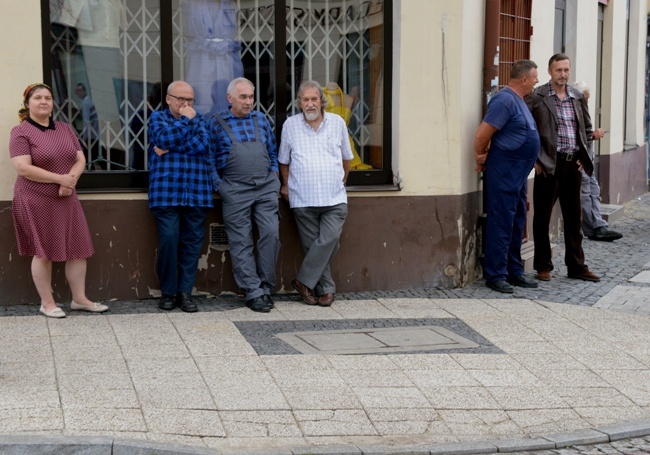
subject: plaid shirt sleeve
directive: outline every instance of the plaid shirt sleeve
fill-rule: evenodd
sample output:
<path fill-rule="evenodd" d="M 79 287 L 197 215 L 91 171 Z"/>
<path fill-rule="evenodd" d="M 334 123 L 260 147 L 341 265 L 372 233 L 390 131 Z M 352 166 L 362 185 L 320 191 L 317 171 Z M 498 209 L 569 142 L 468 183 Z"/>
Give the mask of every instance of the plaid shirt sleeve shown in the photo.
<path fill-rule="evenodd" d="M 216 193 L 221 185 L 221 178 L 218 172 L 218 170 L 225 166 L 226 160 L 228 155 L 223 153 L 222 152 L 222 147 L 220 147 L 218 129 L 222 129 L 213 115 L 207 119 L 210 141 L 209 163 L 211 167 L 211 174 L 213 182 L 213 189 Z"/>
<path fill-rule="evenodd" d="M 279 172 L 278 157 L 278 153 L 275 135 L 269 121 L 264 114 L 260 114 L 258 120 L 262 134 L 265 138 L 266 146 L 271 164 L 271 171 L 277 173 Z"/>
<path fill-rule="evenodd" d="M 149 120 L 148 127 L 148 133 L 150 145 L 156 146 L 162 149 L 173 151 L 189 155 L 208 155 L 210 148 L 209 134 L 204 120 L 202 116 L 197 114 L 192 120 L 185 116 L 176 119 L 170 114 L 168 110 L 163 111 L 157 111 L 153 113 Z"/>

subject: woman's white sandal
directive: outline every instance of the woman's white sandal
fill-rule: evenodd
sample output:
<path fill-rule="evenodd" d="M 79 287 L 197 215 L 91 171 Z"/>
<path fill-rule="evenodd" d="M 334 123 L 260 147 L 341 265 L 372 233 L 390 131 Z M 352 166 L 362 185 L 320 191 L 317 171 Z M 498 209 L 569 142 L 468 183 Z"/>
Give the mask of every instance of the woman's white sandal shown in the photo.
<path fill-rule="evenodd" d="M 90 305 L 82 305 L 77 303 L 73 300 L 71 303 L 71 310 L 85 311 L 97 313 L 101 313 L 106 311 L 110 308 L 108 306 L 94 302 Z"/>
<path fill-rule="evenodd" d="M 66 315 L 61 308 L 57 307 L 51 310 L 45 310 L 45 308 L 41 305 L 39 312 L 50 318 L 64 318 L 67 316 Z"/>

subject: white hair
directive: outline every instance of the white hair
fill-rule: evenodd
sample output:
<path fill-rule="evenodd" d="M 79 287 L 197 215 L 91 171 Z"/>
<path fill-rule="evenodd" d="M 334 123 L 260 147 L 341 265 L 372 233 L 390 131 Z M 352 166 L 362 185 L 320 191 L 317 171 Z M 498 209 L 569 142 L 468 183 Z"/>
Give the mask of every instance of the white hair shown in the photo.
<path fill-rule="evenodd" d="M 244 83 L 250 86 L 253 90 L 254 91 L 255 90 L 255 86 L 254 85 L 251 81 L 246 78 L 242 77 L 238 77 L 238 78 L 233 79 L 229 84 L 227 88 L 227 93 L 234 97 L 236 96 L 236 86 L 241 83 Z"/>
<path fill-rule="evenodd" d="M 585 82 L 581 81 L 577 81 L 572 84 L 577 90 L 578 90 L 584 94 L 582 95 L 589 94 L 590 94 L 590 88 Z"/>

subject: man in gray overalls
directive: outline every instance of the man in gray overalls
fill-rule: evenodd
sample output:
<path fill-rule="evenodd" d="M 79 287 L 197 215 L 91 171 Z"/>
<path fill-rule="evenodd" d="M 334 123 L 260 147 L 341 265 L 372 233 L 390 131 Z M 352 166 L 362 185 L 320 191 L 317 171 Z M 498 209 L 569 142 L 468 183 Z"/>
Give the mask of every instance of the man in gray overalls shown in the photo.
<path fill-rule="evenodd" d="M 270 295 L 276 281 L 275 269 L 280 247 L 279 234 L 279 215 L 278 198 L 280 186 L 275 136 L 268 120 L 264 114 L 254 110 L 254 85 L 246 78 L 237 78 L 230 83 L 227 90 L 227 98 L 231 108 L 210 118 L 210 130 L 212 146 L 215 150 L 216 165 L 221 181 L 214 184 L 221 197 L 223 218 L 228 239 L 234 276 L 237 283 L 246 293 L 245 299 L 248 307 L 257 312 L 269 312 L 274 306 Z M 257 246 L 257 261 L 254 254 L 253 219 L 259 231 Z"/>

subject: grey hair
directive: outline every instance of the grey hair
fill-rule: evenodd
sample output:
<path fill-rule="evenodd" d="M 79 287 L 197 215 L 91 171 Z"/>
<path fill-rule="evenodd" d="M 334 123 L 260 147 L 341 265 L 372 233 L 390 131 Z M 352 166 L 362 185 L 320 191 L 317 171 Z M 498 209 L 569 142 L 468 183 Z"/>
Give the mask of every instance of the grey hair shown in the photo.
<path fill-rule="evenodd" d="M 531 60 L 522 59 L 515 61 L 511 69 L 510 76 L 511 79 L 519 79 L 530 74 L 532 70 L 537 68 L 537 64 Z"/>
<path fill-rule="evenodd" d="M 251 81 L 246 78 L 242 77 L 238 77 L 238 78 L 233 79 L 229 84 L 227 88 L 227 93 L 232 96 L 234 97 L 236 94 L 236 86 L 240 83 L 245 83 L 249 85 L 253 90 L 254 91 L 255 90 L 255 86 L 254 85 Z"/>
<path fill-rule="evenodd" d="M 573 86 L 581 92 L 584 94 L 582 95 L 589 93 L 590 95 L 590 88 L 585 82 L 581 81 L 577 81 L 575 82 L 574 82 Z"/>
<path fill-rule="evenodd" d="M 301 104 L 301 99 L 303 94 L 306 89 L 310 88 L 314 88 L 318 90 L 321 100 L 321 112 L 324 113 L 327 106 L 328 102 L 327 98 L 322 87 L 318 82 L 311 80 L 306 80 L 301 83 L 298 90 L 297 94 L 296 103 L 300 111 L 302 111 Z"/>

